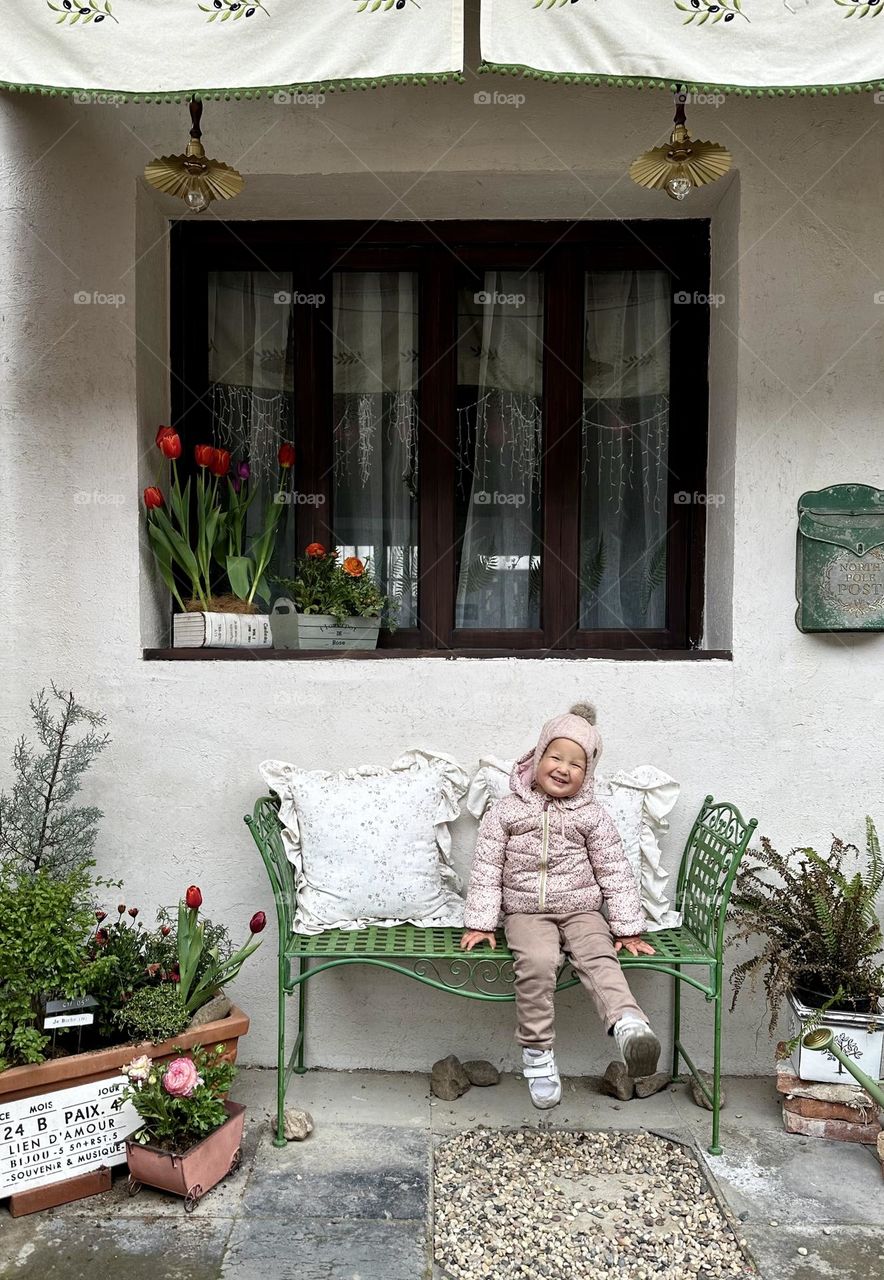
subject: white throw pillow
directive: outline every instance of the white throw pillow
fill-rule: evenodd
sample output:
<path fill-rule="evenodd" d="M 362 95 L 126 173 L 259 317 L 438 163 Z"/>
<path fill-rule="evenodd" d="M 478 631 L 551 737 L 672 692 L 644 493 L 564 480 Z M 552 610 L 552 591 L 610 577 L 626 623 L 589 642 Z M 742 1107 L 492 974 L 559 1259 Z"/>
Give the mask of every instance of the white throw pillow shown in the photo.
<path fill-rule="evenodd" d="M 462 885 L 450 862 L 451 841 L 448 823 L 460 814 L 459 802 L 467 788 L 467 775 L 450 756 L 413 749 L 387 767 L 365 766 L 336 773 L 306 769 L 271 759 L 259 765 L 264 782 L 279 797 L 283 844 L 295 871 L 297 903 L 293 930 L 312 935 L 330 928 L 352 929 L 408 922 L 423 926 L 463 926 Z"/>
<path fill-rule="evenodd" d="M 645 930 L 649 932 L 680 926 L 681 914 L 673 910 L 666 892 L 669 873 L 663 868 L 658 836 L 668 828 L 668 817 L 678 797 L 681 786 L 668 775 L 652 766 L 644 765 L 630 771 L 619 771 L 611 775 L 596 773 L 596 796 L 609 812 L 618 830 L 635 877 L 645 915 Z M 481 757 L 479 768 L 470 781 L 466 807 L 475 818 L 480 819 L 491 802 L 509 794 L 509 777 L 513 763 L 494 756 Z"/>

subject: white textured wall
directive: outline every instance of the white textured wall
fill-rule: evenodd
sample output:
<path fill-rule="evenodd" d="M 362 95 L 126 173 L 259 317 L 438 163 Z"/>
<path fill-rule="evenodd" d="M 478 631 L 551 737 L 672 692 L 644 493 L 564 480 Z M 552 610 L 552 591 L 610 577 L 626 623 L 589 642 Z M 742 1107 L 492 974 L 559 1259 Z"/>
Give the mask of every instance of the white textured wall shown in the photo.
<path fill-rule="evenodd" d="M 733 646 L 734 662 L 500 661 L 144 663 L 140 647 L 157 636 L 156 596 L 139 545 L 139 490 L 153 479 L 155 427 L 168 414 L 165 212 L 138 180 L 144 161 L 184 143 L 188 115 L 182 106 L 111 108 L 5 96 L 0 99 L 0 424 L 0 597 L 3 603 L 0 760 L 27 723 L 27 696 L 54 677 L 109 714 L 113 745 L 91 776 L 90 793 L 106 812 L 99 847 L 101 872 L 126 880 L 126 897 L 147 912 L 194 881 L 202 885 L 208 912 L 241 933 L 254 908 L 273 908 L 260 863 L 241 819 L 259 790 L 255 764 L 268 755 L 327 769 L 390 760 L 413 743 L 442 748 L 471 768 L 483 753 L 513 754 L 526 748 L 541 721 L 580 694 L 598 701 L 608 767 L 653 761 L 684 781 L 667 856 L 674 865 L 691 817 L 706 790 L 735 799 L 779 845 L 826 841 L 833 830 L 858 840 L 867 810 L 883 821 L 880 760 L 884 636 L 802 637 L 793 623 L 795 501 L 803 490 L 850 479 L 884 485 L 881 457 L 881 335 L 884 244 L 878 231 L 884 188 L 882 109 L 869 96 L 810 101 L 742 101 L 691 111 L 695 133 L 730 145 L 738 171 L 683 210 L 713 216 L 715 289 L 727 295 L 713 322 L 710 488 L 727 495 L 710 524 L 707 644 Z M 320 108 L 209 103 L 204 118 L 209 152 L 239 165 L 250 181 L 233 217 L 678 217 L 681 208 L 634 187 L 623 174 L 631 157 L 665 134 L 671 105 L 666 94 L 473 79 L 463 86 L 337 94 Z M 323 1065 L 422 1068 L 449 1051 L 513 1064 L 512 1009 L 455 1001 L 390 975 L 336 971 L 311 986 L 311 1057 Z M 275 928 L 234 992 L 254 1019 L 245 1058 L 269 1064 L 275 1047 Z M 611 1055 L 579 990 L 559 999 L 561 1064 L 568 1073 L 597 1071 Z M 729 1020 L 727 1062 L 739 1073 L 766 1069 L 770 1052 L 757 997 Z M 662 1025 L 670 1004 L 665 982 L 645 974 L 635 980 L 639 997 Z M 524 92 L 520 109 L 474 105 L 475 90 Z M 121 307 L 73 304 L 80 290 L 126 294 Z M 472 831 L 462 822 L 458 849 L 468 858 Z"/>

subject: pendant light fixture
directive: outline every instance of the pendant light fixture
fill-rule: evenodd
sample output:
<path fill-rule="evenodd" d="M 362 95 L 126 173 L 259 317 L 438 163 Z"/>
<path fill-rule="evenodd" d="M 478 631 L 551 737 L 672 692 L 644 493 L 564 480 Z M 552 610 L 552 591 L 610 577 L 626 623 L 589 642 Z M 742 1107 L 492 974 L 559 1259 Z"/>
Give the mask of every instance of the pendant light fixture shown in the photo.
<path fill-rule="evenodd" d="M 227 199 L 239 194 L 244 185 L 244 179 L 238 171 L 220 161 L 207 159 L 201 141 L 200 121 L 202 113 L 202 101 L 193 96 L 190 103 L 191 125 L 189 142 L 183 155 L 167 156 L 152 160 L 145 168 L 144 175 L 148 182 L 158 190 L 183 199 L 190 210 L 196 212 L 204 211 L 213 199 Z"/>
<path fill-rule="evenodd" d="M 685 105 L 687 94 L 683 91 L 676 96 L 677 105 L 669 144 L 651 149 L 635 159 L 629 169 L 630 177 L 639 185 L 653 189 L 663 189 L 671 198 L 681 201 L 694 189 L 715 181 L 729 171 L 733 159 L 728 150 L 718 143 L 692 140 L 686 126 Z"/>

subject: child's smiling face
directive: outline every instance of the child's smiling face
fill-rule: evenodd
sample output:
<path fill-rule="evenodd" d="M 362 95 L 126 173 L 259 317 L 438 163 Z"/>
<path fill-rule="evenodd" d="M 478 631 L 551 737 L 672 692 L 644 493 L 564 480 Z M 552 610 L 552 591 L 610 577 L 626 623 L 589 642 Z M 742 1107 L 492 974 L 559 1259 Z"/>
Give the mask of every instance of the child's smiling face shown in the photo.
<path fill-rule="evenodd" d="M 536 785 L 548 795 L 555 798 L 566 798 L 576 795 L 583 783 L 587 764 L 586 755 L 582 747 L 570 739 L 562 737 L 551 740 L 538 765 L 536 776 Z"/>

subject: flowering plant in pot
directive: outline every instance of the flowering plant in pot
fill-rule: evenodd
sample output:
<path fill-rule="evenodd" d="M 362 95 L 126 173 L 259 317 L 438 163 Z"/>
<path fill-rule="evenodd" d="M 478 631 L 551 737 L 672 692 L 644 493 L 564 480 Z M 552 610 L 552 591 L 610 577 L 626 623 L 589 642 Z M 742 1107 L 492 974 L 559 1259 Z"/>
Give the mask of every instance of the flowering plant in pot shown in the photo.
<path fill-rule="evenodd" d="M 192 1211 L 203 1194 L 239 1165 L 245 1107 L 226 1100 L 236 1069 L 223 1058 L 224 1045 L 216 1045 L 211 1053 L 198 1046 L 187 1056 L 180 1055 L 163 1067 L 155 1065 L 146 1054 L 137 1057 L 121 1068 L 128 1081 L 120 1100 L 131 1102 L 143 1123 L 126 1142 L 130 1194 L 135 1194 L 145 1184 L 185 1196 L 185 1211 Z"/>
<path fill-rule="evenodd" d="M 162 457 L 171 463 L 168 507 L 160 484 L 144 489 L 148 536 L 158 571 L 181 611 L 219 611 L 255 613 L 255 598 L 269 598 L 266 576 L 274 552 L 278 530 L 286 505 L 285 487 L 294 462 L 294 446 L 283 443 L 278 452 L 278 475 L 267 500 L 258 531 L 249 539 L 247 529 L 249 511 L 258 493 L 247 461 L 232 462 L 230 451 L 203 444 L 194 447 L 194 458 L 197 468 L 195 483 L 189 478 L 182 487 L 177 464 L 182 452 L 182 441 L 172 426 L 160 426 L 155 440 Z M 188 583 L 189 597 L 185 600 L 178 582 Z"/>
<path fill-rule="evenodd" d="M 835 1059 L 823 1054 L 802 1054 L 800 1040 L 806 1031 L 823 1023 L 850 1039 L 855 1054 L 870 1055 L 865 1069 L 877 1079 L 884 1045 L 884 938 L 877 908 L 884 882 L 884 863 L 874 822 L 867 816 L 865 855 L 854 845 L 834 837 L 829 853 L 825 856 L 810 847 L 797 847 L 786 857 L 777 852 L 766 837 L 743 864 L 735 883 L 728 919 L 737 927 L 732 941 L 761 942 L 760 950 L 732 970 L 733 1008 L 746 980 L 761 976 L 770 1009 L 769 1031 L 773 1035 L 784 1003 L 789 1008 L 793 1035 L 777 1056 L 792 1056 L 797 1073 L 809 1079 L 834 1080 L 841 1074 Z"/>
<path fill-rule="evenodd" d="M 290 599 L 291 609 L 278 600 L 273 606 L 271 625 L 277 647 L 334 647 L 336 638 L 344 646 L 359 648 L 375 647 L 381 623 L 391 631 L 395 629 L 397 602 L 383 592 L 373 575 L 369 564 L 355 555 L 340 559 L 337 550 L 327 550 L 321 543 L 311 543 L 296 561 L 292 578 L 274 577 Z M 294 631 L 278 619 L 294 611 L 296 626 Z"/>

